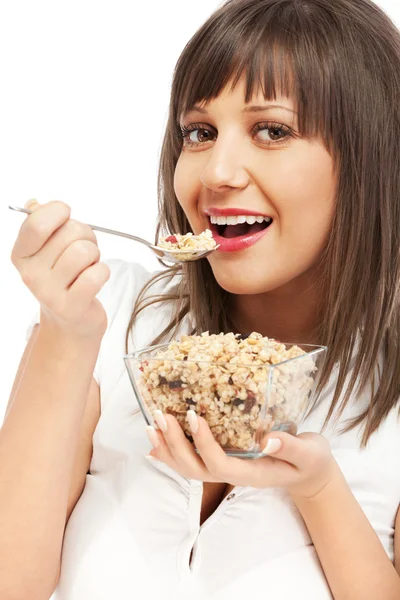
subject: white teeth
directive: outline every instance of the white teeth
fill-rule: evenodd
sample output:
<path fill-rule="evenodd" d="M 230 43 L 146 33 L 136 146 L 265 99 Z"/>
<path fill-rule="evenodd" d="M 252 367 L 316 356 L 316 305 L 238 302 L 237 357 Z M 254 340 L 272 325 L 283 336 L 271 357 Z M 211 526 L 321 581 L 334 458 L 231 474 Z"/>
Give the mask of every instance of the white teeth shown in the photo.
<path fill-rule="evenodd" d="M 247 223 L 251 225 L 255 223 L 261 223 L 264 221 L 269 223 L 273 220 L 269 217 L 258 216 L 252 215 L 241 215 L 237 216 L 210 216 L 210 220 L 212 224 L 223 225 L 233 225 Z"/>

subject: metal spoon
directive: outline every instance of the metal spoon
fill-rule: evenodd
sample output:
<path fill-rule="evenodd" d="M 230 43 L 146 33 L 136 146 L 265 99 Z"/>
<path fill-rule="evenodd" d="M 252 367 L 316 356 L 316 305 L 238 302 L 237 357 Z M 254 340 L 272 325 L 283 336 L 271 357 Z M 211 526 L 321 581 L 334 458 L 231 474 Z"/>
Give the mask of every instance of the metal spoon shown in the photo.
<path fill-rule="evenodd" d="M 172 263 L 180 264 L 191 261 L 197 260 L 205 257 L 215 250 L 219 248 L 219 245 L 210 250 L 201 250 L 197 251 L 189 250 L 168 250 L 152 244 L 149 242 L 139 237 L 129 234 L 89 224 L 88 225 L 94 230 L 123 237 L 136 241 L 145 245 L 151 249 L 155 253 L 157 257 Z M 8 206 L 12 210 L 22 212 L 28 214 L 32 214 L 31 210 L 15 206 Z M 181 259 L 174 255 L 187 255 L 187 258 Z"/>

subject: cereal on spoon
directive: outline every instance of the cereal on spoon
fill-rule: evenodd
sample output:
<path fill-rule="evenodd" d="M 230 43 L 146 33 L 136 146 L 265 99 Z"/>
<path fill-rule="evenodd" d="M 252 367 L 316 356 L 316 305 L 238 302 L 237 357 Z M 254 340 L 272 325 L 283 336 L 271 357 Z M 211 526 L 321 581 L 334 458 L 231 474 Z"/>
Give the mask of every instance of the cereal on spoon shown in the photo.
<path fill-rule="evenodd" d="M 153 359 L 141 363 L 141 393 L 151 413 L 157 409 L 175 416 L 186 434 L 190 438 L 190 430 L 186 418 L 187 410 L 191 409 L 206 419 L 214 436 L 222 447 L 240 450 L 251 450 L 256 440 L 256 433 L 262 420 L 262 435 L 271 430 L 275 424 L 290 423 L 296 419 L 300 411 L 304 409 L 313 381 L 314 361 L 298 346 L 287 347 L 282 343 L 255 332 L 247 336 L 231 333 L 211 334 L 207 332 L 200 335 L 182 336 L 180 340 L 171 342 L 166 349 L 159 350 Z M 303 360 L 287 361 L 304 355 Z M 271 370 L 271 366 L 280 364 L 277 368 Z"/>
<path fill-rule="evenodd" d="M 193 253 L 197 253 L 203 251 L 212 250 L 216 247 L 216 243 L 212 236 L 211 230 L 207 229 L 198 235 L 194 235 L 192 232 L 182 235 L 181 233 L 159 238 L 158 246 L 168 251 L 174 251 L 181 250 L 184 252 L 173 254 L 179 260 L 188 260 L 192 257 Z"/>

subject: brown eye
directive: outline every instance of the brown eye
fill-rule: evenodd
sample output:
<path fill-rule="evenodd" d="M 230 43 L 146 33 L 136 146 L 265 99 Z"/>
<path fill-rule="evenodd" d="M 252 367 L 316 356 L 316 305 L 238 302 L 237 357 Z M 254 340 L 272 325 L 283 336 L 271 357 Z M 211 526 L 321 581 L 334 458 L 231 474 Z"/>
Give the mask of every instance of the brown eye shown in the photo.
<path fill-rule="evenodd" d="M 189 136 L 190 141 L 195 142 L 193 143 L 199 142 L 203 142 L 208 141 L 212 138 L 212 133 L 205 129 L 197 129 L 193 131 L 192 131 Z M 195 138 L 197 135 L 197 140 L 192 138 L 192 134 L 196 134 L 193 137 Z"/>
<path fill-rule="evenodd" d="M 270 130 L 270 134 L 269 134 L 273 141 L 274 141 L 281 138 L 282 133 L 282 129 L 280 128 L 271 128 Z"/>
<path fill-rule="evenodd" d="M 260 140 L 268 145 L 276 145 L 283 142 L 287 141 L 287 137 L 292 137 L 292 130 L 288 127 L 284 125 L 277 123 L 272 123 L 263 123 L 257 124 L 255 128 L 255 133 L 259 136 Z M 260 132 L 266 132 L 263 134 Z"/>
<path fill-rule="evenodd" d="M 196 146 L 209 141 L 213 140 L 215 135 L 213 132 L 198 124 L 193 124 L 188 127 L 182 125 L 180 126 L 181 134 L 183 141 L 184 145 L 189 146 Z"/>

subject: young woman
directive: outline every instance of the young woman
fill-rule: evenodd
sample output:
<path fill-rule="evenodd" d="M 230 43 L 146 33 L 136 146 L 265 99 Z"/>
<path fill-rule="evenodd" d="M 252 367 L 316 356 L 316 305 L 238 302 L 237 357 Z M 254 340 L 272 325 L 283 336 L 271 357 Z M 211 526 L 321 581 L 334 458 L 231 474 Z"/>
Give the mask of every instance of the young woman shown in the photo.
<path fill-rule="evenodd" d="M 159 181 L 160 215 L 158 233 L 199 232 L 210 226 L 221 249 L 201 261 L 149 275 L 140 265 L 119 260 L 100 262 L 96 239 L 90 227 L 71 220 L 69 206 L 59 201 L 37 206 L 22 226 L 11 256 L 25 283 L 40 302 L 40 325 L 32 324 L 0 438 L 0 542 L 3 598 L 47 598 L 56 586 L 59 599 L 111 598 L 109 582 L 124 582 L 123 591 L 113 597 L 136 597 L 143 560 L 167 597 L 240 598 L 246 593 L 278 598 L 394 600 L 400 597 L 400 426 L 397 414 L 400 391 L 399 233 L 400 33 L 386 15 L 369 0 L 230 0 L 217 10 L 187 44 L 178 62 L 173 79 L 169 119 L 162 151 Z M 199 456 L 171 415 L 158 414 L 157 428 L 145 428 L 121 357 L 138 347 L 200 331 L 248 333 L 254 331 L 279 340 L 326 344 L 328 355 L 317 400 L 296 436 L 272 431 L 266 441 L 266 457 L 251 461 L 228 457 L 216 443 L 205 421 L 191 413 L 189 419 Z M 268 218 L 260 224 L 251 217 Z"/>

